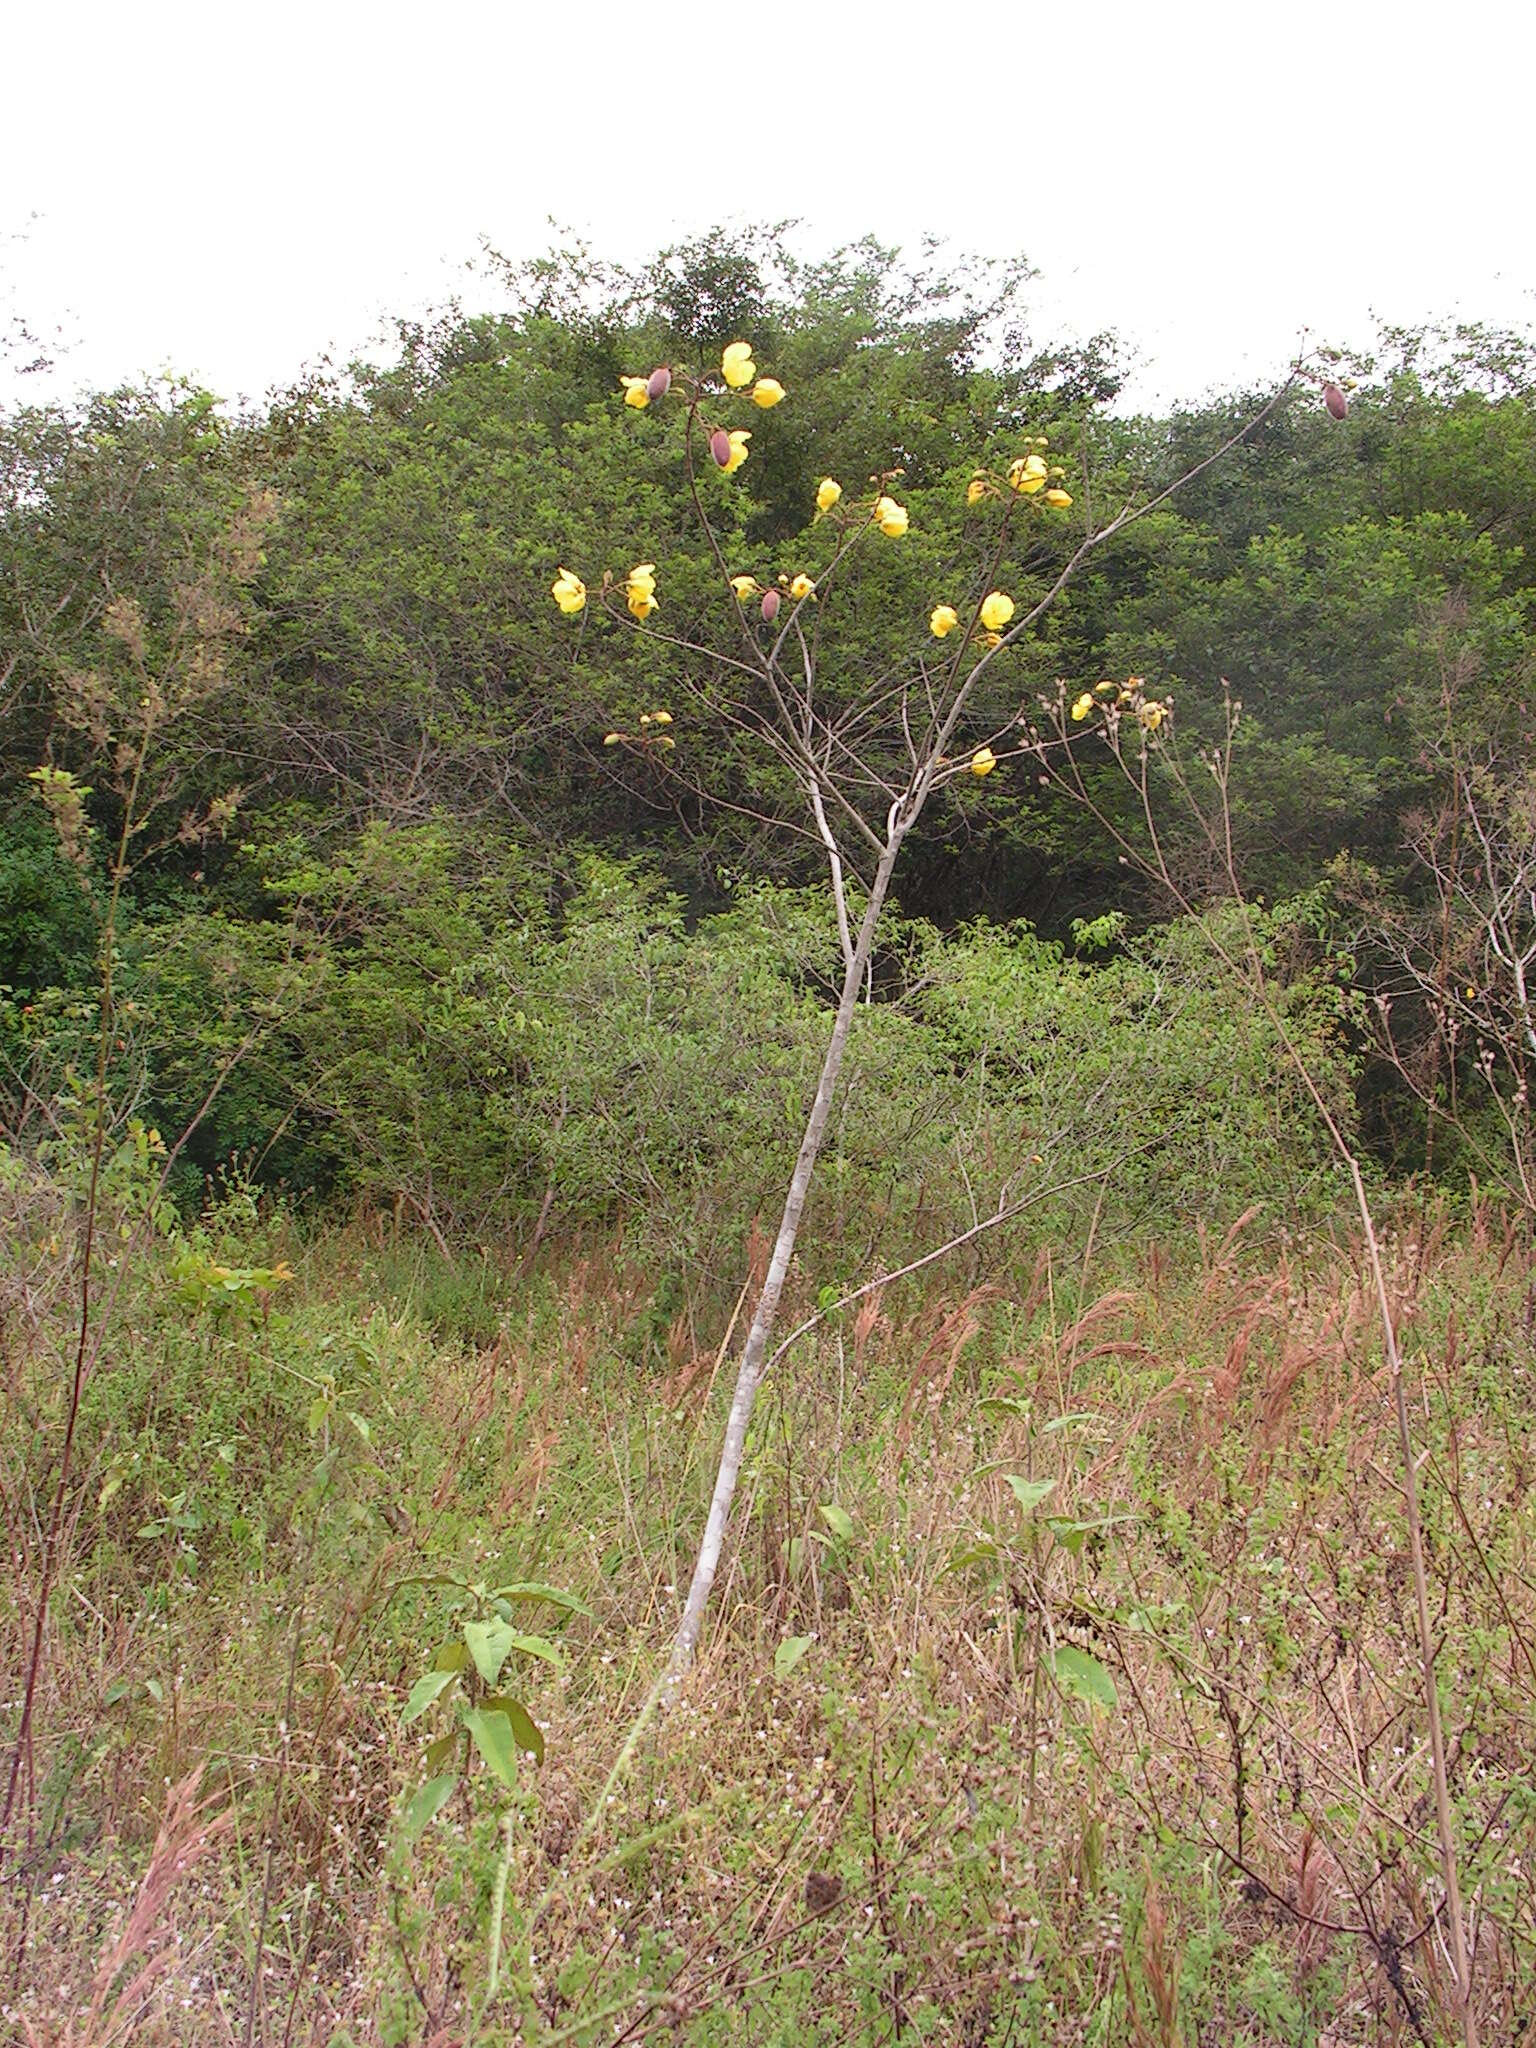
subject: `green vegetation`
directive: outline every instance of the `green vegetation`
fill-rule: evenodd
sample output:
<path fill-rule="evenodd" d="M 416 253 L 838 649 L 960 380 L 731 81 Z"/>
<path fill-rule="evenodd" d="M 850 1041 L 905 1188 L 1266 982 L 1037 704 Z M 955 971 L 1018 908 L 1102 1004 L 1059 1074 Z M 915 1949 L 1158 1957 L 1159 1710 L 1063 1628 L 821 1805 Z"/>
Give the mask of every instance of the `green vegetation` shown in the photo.
<path fill-rule="evenodd" d="M 0 419 L 0 1667 L 0 2013 L 28 2044 L 723 2042 L 1511 2042 L 1536 2000 L 1536 1584 L 1531 1377 L 1536 785 L 1529 738 L 1536 533 L 1536 356 L 1515 336 L 1387 333 L 1374 360 L 1327 360 L 1344 418 L 1309 383 L 1156 421 L 1122 416 L 1112 346 L 1053 356 L 1020 339 L 1028 276 L 979 266 L 911 273 L 871 244 L 818 266 L 717 234 L 624 276 L 571 252 L 504 274 L 506 312 L 403 329 L 394 365 L 307 384 L 242 420 L 175 384 Z M 740 1481 L 696 1651 L 652 1718 L 704 1529 L 739 1353 L 760 1336 Z M 782 1206 L 821 1096 L 828 1112 L 774 1323 L 760 1314 Z M 694 393 L 752 438 L 745 464 L 683 457 Z M 718 393 L 721 349 L 746 334 L 783 404 Z M 768 701 L 803 675 L 806 744 Z M 643 407 L 620 379 L 671 364 L 670 391 Z M 1105 508 L 1157 503 L 1101 546 Z"/>

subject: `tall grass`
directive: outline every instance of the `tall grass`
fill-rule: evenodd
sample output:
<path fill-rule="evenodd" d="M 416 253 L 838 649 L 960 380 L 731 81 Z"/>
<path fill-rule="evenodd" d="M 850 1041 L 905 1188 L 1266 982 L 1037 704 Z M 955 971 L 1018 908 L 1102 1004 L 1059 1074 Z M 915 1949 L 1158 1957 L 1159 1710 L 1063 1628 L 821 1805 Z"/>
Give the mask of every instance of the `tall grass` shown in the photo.
<path fill-rule="evenodd" d="M 158 1256 L 131 1278 L 110 1370 L 91 1382 L 40 1703 L 36 1846 L 6 1902 L 6 2025 L 30 2042 L 764 2041 L 1381 2042 L 1455 2038 L 1455 1985 L 1434 1908 L 1437 1869 L 1390 1401 L 1364 1262 L 1349 1239 L 1288 1242 L 1258 1213 L 1223 1236 L 1099 1231 L 1090 1261 L 1020 1235 L 965 1274 L 903 1283 L 816 1330 L 767 1386 L 697 1675 L 624 1780 L 603 1794 L 620 1734 L 655 1677 L 706 1496 L 726 1334 L 745 1273 L 676 1299 L 611 1240 L 545 1256 L 532 1273 L 358 1227 L 306 1240 L 276 1216 L 212 1219 L 206 1256 L 292 1265 L 296 1277 L 231 1314 L 186 1304 Z M 1536 1616 L 1532 1571 L 1531 1246 L 1477 1204 L 1458 1217 L 1404 1208 L 1388 1238 L 1390 1286 L 1420 1370 L 1423 1501 L 1460 1858 L 1471 1909 L 1477 2013 L 1486 2039 L 1509 2040 L 1536 1998 L 1532 1893 Z M 442 1575 L 555 1582 L 587 1604 L 559 1636 L 565 1667 L 527 1695 L 548 1745 L 511 1796 L 477 1773 L 411 1842 L 400 1817 L 437 1724 L 401 1725 L 406 1690 L 458 1622 Z M 50 1429 L 49 1320 L 67 1321 L 67 1271 L 35 1255 L 55 1224 L 39 1188 L 13 1191 L 5 1302 L 6 1661 L 14 1674 Z M 199 1772 L 197 1856 L 155 1847 L 179 1831 Z"/>

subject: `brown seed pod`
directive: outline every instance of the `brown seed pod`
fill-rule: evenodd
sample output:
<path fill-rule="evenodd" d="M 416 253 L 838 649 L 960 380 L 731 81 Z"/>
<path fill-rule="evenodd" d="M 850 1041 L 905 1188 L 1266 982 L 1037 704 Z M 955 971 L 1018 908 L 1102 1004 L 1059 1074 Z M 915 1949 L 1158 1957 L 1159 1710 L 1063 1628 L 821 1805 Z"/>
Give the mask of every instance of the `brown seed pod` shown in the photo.
<path fill-rule="evenodd" d="M 731 448 L 729 433 L 723 428 L 717 428 L 711 433 L 709 443 L 711 456 L 717 465 L 723 468 L 730 462 Z"/>
<path fill-rule="evenodd" d="M 770 624 L 774 621 L 780 608 L 781 600 L 780 593 L 775 589 L 768 589 L 764 594 L 761 603 L 761 615 L 764 622 Z"/>
<path fill-rule="evenodd" d="M 1342 420 L 1346 417 L 1348 409 L 1348 400 L 1343 390 L 1336 383 L 1328 382 L 1323 386 L 1322 395 L 1325 407 L 1333 419 Z"/>
<path fill-rule="evenodd" d="M 648 397 L 654 401 L 663 398 L 670 388 L 671 378 L 670 368 L 659 365 L 649 376 L 646 387 Z"/>

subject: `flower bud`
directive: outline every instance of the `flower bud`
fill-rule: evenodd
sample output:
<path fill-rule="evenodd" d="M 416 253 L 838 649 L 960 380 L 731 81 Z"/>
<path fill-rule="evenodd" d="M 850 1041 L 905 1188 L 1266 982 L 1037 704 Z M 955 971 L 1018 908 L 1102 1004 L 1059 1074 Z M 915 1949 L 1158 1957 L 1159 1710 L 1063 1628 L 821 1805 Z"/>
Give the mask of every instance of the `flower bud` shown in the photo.
<path fill-rule="evenodd" d="M 1323 386 L 1322 395 L 1326 409 L 1334 420 L 1344 420 L 1348 410 L 1348 401 L 1344 392 L 1337 383 L 1329 382 Z"/>
<path fill-rule="evenodd" d="M 716 428 L 710 435 L 709 445 L 711 455 L 717 466 L 724 468 L 730 463 L 732 451 L 729 433 L 723 428 Z"/>
<path fill-rule="evenodd" d="M 648 397 L 653 401 L 662 398 L 670 388 L 671 378 L 670 368 L 664 366 L 660 366 L 652 371 L 646 385 Z"/>
<path fill-rule="evenodd" d="M 763 595 L 761 603 L 761 615 L 764 622 L 771 625 L 780 610 L 781 599 L 779 590 L 769 588 Z"/>

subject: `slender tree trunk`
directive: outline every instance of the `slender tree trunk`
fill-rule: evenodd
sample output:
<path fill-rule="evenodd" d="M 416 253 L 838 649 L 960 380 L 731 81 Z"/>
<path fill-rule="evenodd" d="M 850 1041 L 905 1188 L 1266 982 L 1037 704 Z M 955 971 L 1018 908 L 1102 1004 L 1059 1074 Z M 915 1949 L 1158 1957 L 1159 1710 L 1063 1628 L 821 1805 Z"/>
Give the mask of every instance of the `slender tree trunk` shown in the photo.
<path fill-rule="evenodd" d="M 663 1690 L 663 1698 L 671 1698 L 693 1659 L 719 1560 L 742 1461 L 753 1406 L 813 1175 L 824 1137 L 852 1023 L 896 858 L 911 820 L 894 813 L 854 946 L 846 961 L 839 1004 L 790 1184 L 770 1262 L 741 1358 L 708 1517 Z"/>

